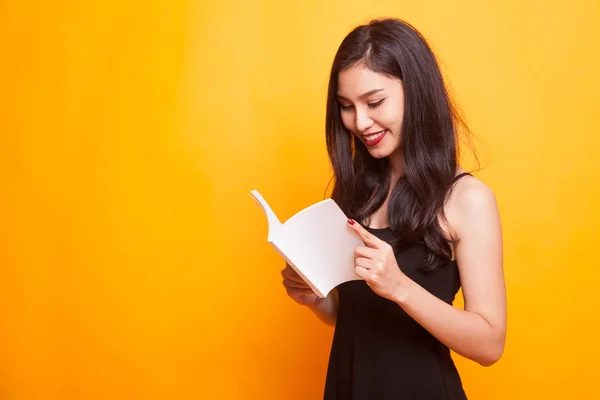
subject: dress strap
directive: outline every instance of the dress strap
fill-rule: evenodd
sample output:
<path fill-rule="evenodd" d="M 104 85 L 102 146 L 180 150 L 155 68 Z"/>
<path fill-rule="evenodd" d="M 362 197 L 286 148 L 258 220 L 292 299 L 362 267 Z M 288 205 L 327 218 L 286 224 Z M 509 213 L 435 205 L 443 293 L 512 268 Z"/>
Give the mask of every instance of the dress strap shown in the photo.
<path fill-rule="evenodd" d="M 456 176 L 455 175 L 453 182 L 456 182 L 457 181 L 464 176 L 468 175 L 470 176 L 472 175 L 468 172 L 464 172 L 460 174 Z"/>

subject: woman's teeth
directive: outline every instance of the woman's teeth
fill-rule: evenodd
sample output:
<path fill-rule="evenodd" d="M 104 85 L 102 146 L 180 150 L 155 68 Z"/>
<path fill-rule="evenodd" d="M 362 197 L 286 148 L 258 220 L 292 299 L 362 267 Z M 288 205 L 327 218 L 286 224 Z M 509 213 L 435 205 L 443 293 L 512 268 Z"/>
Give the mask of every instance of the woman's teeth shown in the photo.
<path fill-rule="evenodd" d="M 367 136 L 364 138 L 368 141 L 372 141 L 382 136 L 385 132 L 386 131 L 383 131 L 379 133 L 373 135 Z"/>

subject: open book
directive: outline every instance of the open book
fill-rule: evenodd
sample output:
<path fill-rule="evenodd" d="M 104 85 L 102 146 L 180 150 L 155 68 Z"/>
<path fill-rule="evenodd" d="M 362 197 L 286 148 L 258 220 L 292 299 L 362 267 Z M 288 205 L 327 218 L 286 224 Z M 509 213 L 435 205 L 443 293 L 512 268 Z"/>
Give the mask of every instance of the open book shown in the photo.
<path fill-rule="evenodd" d="M 275 249 L 312 289 L 320 298 L 325 298 L 332 289 L 344 282 L 362 279 L 354 273 L 354 249 L 358 246 L 364 246 L 363 242 L 347 225 L 347 217 L 333 199 L 327 199 L 312 205 L 298 212 L 282 224 L 271 208 L 258 191 L 254 190 L 249 194 L 262 208 L 266 214 L 268 225 L 268 236 L 267 240 Z"/>

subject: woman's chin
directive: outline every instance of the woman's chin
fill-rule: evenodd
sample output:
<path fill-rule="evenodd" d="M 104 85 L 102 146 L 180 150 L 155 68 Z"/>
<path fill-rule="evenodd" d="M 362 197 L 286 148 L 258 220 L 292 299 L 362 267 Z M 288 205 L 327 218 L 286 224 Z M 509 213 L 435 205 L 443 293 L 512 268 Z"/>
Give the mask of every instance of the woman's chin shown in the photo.
<path fill-rule="evenodd" d="M 392 152 L 385 150 L 387 149 L 369 149 L 369 153 L 373 158 L 380 159 L 388 157 L 391 153 Z"/>

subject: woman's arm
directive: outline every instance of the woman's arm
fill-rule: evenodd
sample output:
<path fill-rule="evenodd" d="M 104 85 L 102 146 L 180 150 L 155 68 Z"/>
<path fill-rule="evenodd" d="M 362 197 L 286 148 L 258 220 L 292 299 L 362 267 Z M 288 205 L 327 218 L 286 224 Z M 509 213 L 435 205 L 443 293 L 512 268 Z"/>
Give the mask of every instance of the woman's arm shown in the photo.
<path fill-rule="evenodd" d="M 454 351 L 485 366 L 493 365 L 502 356 L 506 334 L 506 300 L 503 270 L 502 239 L 499 215 L 494 195 L 484 184 L 472 177 L 457 184 L 447 206 L 446 217 L 458 240 L 455 251 L 466 308 L 461 310 L 446 303 L 430 293 L 399 271 L 386 244 L 355 224 L 351 226 L 362 236 L 369 249 L 358 249 L 357 273 L 364 275 L 366 281 L 377 293 L 395 302 L 435 337 Z"/>
<path fill-rule="evenodd" d="M 337 318 L 338 307 L 338 303 L 339 299 L 338 296 L 337 289 L 333 289 L 326 298 L 322 299 L 319 298 L 315 303 L 308 306 L 317 316 L 320 320 L 326 324 L 331 326 L 335 326 Z"/>

